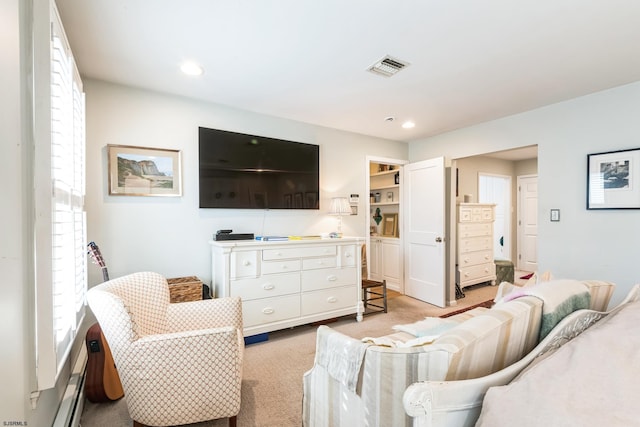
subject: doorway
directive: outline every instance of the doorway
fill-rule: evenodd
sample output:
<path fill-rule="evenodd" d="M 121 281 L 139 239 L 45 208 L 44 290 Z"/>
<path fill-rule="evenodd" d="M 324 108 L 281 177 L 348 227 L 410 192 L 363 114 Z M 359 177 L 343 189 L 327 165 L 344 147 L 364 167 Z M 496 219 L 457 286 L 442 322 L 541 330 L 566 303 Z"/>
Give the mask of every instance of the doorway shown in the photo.
<path fill-rule="evenodd" d="M 451 206 L 451 211 L 454 212 L 456 204 L 468 199 L 472 202 L 488 201 L 499 204 L 496 196 L 484 195 L 492 191 L 499 192 L 494 188 L 490 188 L 490 184 L 479 184 L 481 175 L 496 177 L 488 179 L 495 185 L 503 177 L 510 177 L 510 201 L 505 200 L 506 209 L 498 209 L 506 214 L 504 226 L 508 229 L 503 234 L 503 245 L 500 245 L 498 231 L 494 233 L 494 241 L 493 248 L 501 248 L 500 255 L 496 253 L 494 257 L 512 260 L 516 269 L 528 272 L 535 271 L 537 266 L 532 269 L 530 261 L 528 267 L 521 268 L 518 259 L 521 253 L 522 240 L 518 226 L 520 206 L 518 187 L 518 176 L 537 176 L 538 171 L 537 162 L 537 146 L 533 145 L 514 149 L 459 158 L 451 160 L 455 175 L 451 191 L 451 197 L 454 202 Z M 526 257 L 531 261 L 537 260 L 537 242 L 531 237 L 527 247 Z M 454 247 L 455 243 L 455 226 L 449 228 L 449 232 Z M 450 259 L 454 261 L 456 252 L 455 246 L 450 252 Z M 455 215 L 451 215 L 449 224 L 455 224 Z M 450 262 L 449 268 L 456 268 L 455 262 Z M 450 286 L 455 290 L 455 283 L 450 282 Z M 450 290 L 449 297 L 453 298 L 454 292 Z M 496 209 L 496 216 L 500 214 Z M 532 232 L 530 227 L 527 231 Z"/>

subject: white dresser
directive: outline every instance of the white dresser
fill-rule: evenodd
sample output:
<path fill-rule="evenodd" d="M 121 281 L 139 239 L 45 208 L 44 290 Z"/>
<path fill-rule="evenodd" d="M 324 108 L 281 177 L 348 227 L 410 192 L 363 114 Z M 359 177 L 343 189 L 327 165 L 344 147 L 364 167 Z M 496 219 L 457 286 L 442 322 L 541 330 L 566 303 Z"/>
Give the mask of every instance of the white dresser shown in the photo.
<path fill-rule="evenodd" d="M 496 278 L 493 247 L 493 240 L 494 204 L 466 203 L 459 203 L 457 209 L 457 256 L 456 283 L 462 288 L 479 283 L 488 282 L 495 286 Z"/>
<path fill-rule="evenodd" d="M 273 241 L 211 241 L 212 253 L 212 282 L 216 297 L 237 296 L 242 297 L 244 335 L 249 336 L 355 313 L 358 320 L 362 320 L 360 248 L 365 239 L 344 237 L 336 239 Z"/>

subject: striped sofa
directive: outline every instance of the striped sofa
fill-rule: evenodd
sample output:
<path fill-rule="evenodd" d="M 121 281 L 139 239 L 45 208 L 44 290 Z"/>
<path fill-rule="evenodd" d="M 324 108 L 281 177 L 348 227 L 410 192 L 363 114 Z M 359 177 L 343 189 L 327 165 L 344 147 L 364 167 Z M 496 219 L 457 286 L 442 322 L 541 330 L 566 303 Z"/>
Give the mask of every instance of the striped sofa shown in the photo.
<path fill-rule="evenodd" d="M 318 329 L 316 356 L 313 368 L 303 375 L 303 425 L 309 427 L 366 427 L 410 426 L 413 420 L 405 412 L 402 401 L 404 391 L 413 383 L 421 381 L 448 381 L 482 377 L 500 370 L 516 362 L 526 355 L 538 344 L 544 301 L 536 296 L 524 296 L 505 302 L 499 302 L 490 309 L 479 308 L 448 318 L 458 324 L 443 333 L 429 344 L 409 347 L 375 345 L 356 340 L 324 326 Z M 605 311 L 615 287 L 612 283 L 600 281 L 581 281 L 590 296 L 589 309 Z M 350 382 L 331 373 L 331 365 L 344 354 L 359 350 L 357 379 Z M 404 332 L 397 332 L 387 338 L 396 341 L 414 337 Z M 355 366 L 354 361 L 347 359 L 347 365 Z"/>

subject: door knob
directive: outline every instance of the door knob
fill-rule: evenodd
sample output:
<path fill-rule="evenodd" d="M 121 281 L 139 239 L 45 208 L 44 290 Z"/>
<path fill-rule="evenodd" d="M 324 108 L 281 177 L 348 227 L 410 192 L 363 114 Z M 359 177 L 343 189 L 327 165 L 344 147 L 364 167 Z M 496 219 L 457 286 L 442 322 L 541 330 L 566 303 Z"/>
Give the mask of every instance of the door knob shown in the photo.
<path fill-rule="evenodd" d="M 440 242 L 442 242 L 442 238 L 441 237 L 437 237 L 436 236 L 435 241 L 439 243 Z"/>

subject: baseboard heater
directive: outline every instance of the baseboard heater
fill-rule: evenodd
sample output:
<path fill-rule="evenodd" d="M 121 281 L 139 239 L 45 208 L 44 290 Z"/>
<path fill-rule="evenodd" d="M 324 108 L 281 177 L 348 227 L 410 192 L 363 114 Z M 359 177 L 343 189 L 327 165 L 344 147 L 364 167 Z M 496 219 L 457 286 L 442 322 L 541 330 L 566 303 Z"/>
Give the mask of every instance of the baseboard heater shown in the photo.
<path fill-rule="evenodd" d="M 86 347 L 83 345 L 74 365 L 66 388 L 55 419 L 52 427 L 79 427 L 82 413 L 84 406 L 84 389 L 85 373 L 87 361 L 87 354 Z"/>

